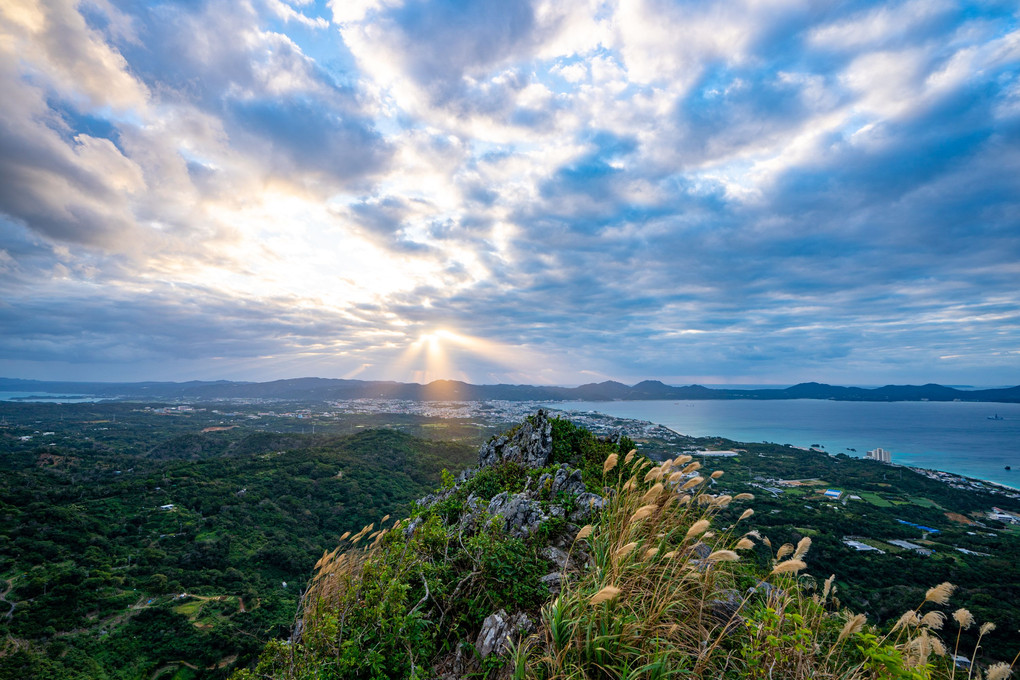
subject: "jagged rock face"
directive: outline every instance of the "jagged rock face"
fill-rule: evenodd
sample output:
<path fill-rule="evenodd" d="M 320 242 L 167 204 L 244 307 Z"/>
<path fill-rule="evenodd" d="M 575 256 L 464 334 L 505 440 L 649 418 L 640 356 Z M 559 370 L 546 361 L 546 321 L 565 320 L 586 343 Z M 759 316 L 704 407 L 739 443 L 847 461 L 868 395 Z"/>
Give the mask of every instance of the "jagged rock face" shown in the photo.
<path fill-rule="evenodd" d="M 570 558 L 568 552 L 555 546 L 550 545 L 544 548 L 541 553 L 544 557 L 557 566 L 561 572 L 571 570 L 575 567 Z"/>
<path fill-rule="evenodd" d="M 558 494 L 578 495 L 586 492 L 586 488 L 582 478 L 581 470 L 572 469 L 567 466 L 563 465 L 554 473 L 545 473 L 538 479 L 537 492 L 540 496 L 549 500 L 556 500 Z"/>
<path fill-rule="evenodd" d="M 523 634 L 528 634 L 533 631 L 534 625 L 526 614 L 521 613 L 511 616 L 507 615 L 506 610 L 499 610 L 485 619 L 475 644 L 475 648 L 480 658 L 484 659 L 493 653 L 501 655 L 509 651 L 510 645 L 519 641 Z"/>
<path fill-rule="evenodd" d="M 578 523 L 586 522 L 604 508 L 607 502 L 607 499 L 597 494 L 589 492 L 578 493 L 576 500 L 577 508 L 567 517 L 571 522 Z"/>
<path fill-rule="evenodd" d="M 555 571 L 545 575 L 538 580 L 549 589 L 549 594 L 554 595 L 563 589 L 563 582 L 567 580 L 567 575 L 557 571 Z"/>
<path fill-rule="evenodd" d="M 461 516 L 458 523 L 459 530 L 468 536 L 477 530 L 482 515 L 486 512 L 489 504 L 483 499 L 473 494 L 466 499 L 463 507 Z"/>
<path fill-rule="evenodd" d="M 479 467 L 486 467 L 505 461 L 513 461 L 530 468 L 539 468 L 547 466 L 552 450 L 552 426 L 543 410 L 539 410 L 533 423 L 525 421 L 520 428 L 508 435 L 501 435 L 483 445 L 479 452 Z"/>
<path fill-rule="evenodd" d="M 490 516 L 501 515 L 505 521 L 507 533 L 518 538 L 522 538 L 536 531 L 544 520 L 549 519 L 549 515 L 544 513 L 539 502 L 528 498 L 527 492 L 518 494 L 511 494 L 507 492 L 502 492 L 493 498 L 488 505 L 487 512 Z"/>

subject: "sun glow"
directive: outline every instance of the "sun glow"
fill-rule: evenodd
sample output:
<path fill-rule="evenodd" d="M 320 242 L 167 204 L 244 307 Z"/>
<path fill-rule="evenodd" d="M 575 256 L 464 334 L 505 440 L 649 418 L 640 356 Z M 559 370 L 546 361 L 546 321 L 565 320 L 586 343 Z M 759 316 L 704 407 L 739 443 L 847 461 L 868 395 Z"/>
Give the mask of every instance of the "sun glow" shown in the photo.
<path fill-rule="evenodd" d="M 519 367 L 519 362 L 526 360 L 527 355 L 521 347 L 511 346 L 456 332 L 443 327 L 423 333 L 410 343 L 394 366 L 394 373 L 400 380 L 412 375 L 413 381 L 425 384 L 433 381 L 453 379 L 468 381 L 468 375 L 456 362 L 457 358 L 470 359 L 474 369 L 479 361 L 501 367 Z"/>

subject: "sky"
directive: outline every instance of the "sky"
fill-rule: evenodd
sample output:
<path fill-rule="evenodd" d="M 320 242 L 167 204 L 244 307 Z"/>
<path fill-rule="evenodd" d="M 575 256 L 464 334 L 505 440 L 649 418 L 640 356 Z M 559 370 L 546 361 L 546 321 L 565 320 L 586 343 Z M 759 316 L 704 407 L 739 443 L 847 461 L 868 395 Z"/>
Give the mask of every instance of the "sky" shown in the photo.
<path fill-rule="evenodd" d="M 45 0 L 3 0 L 0 11 L 0 376 L 52 380 L 266 380 L 305 376 L 416 381 L 449 378 L 478 383 L 573 384 L 656 379 L 669 383 L 1020 384 L 1020 13 L 1015 2 L 908 1 L 904 2 L 581 0 Z"/>

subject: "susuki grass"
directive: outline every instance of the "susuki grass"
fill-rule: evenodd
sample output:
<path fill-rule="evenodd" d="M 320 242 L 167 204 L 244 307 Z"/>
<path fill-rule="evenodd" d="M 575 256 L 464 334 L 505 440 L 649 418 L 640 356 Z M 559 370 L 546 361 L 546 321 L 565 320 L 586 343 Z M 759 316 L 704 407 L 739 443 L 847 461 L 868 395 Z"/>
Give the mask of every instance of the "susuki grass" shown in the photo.
<path fill-rule="evenodd" d="M 653 466 L 631 452 L 622 464 L 612 455 L 603 466 L 606 473 L 623 464 L 618 483 L 608 490 L 612 500 L 597 522 L 578 531 L 574 551 L 591 556 L 587 568 L 543 608 L 541 629 L 515 649 L 514 677 L 546 680 L 685 677 L 775 679 L 841 678 L 846 680 L 952 678 L 957 672 L 938 633 L 947 619 L 939 610 L 922 611 L 926 604 L 946 605 L 954 587 L 946 582 L 928 590 L 924 601 L 883 637 L 867 624 L 865 616 L 840 610 L 831 576 L 817 593 L 814 579 L 806 575 L 811 539 L 781 546 L 774 552 L 769 569 L 761 574 L 753 560 L 744 563 L 740 556 L 754 550 L 771 550 L 771 541 L 746 525 L 754 510 L 747 506 L 734 523 L 721 520 L 728 505 L 753 501 L 749 493 L 735 497 L 711 494 L 706 483 L 723 473 L 704 474 L 688 455 Z M 1011 672 L 1009 663 L 989 667 L 985 679 L 1004 680 Z M 964 628 L 971 621 L 962 609 L 953 617 Z M 967 678 L 981 677 L 974 657 Z"/>

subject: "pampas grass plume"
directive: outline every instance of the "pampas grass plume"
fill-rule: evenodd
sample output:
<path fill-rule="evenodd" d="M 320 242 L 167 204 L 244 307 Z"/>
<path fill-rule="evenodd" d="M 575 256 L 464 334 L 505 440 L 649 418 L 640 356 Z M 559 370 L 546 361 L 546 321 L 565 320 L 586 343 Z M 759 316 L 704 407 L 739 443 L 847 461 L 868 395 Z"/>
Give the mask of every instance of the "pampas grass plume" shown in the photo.
<path fill-rule="evenodd" d="M 644 505 L 637 509 L 630 517 L 629 522 L 635 522 L 644 519 L 653 513 L 659 506 L 652 504 L 647 505 Z"/>
<path fill-rule="evenodd" d="M 835 576 L 833 573 L 824 583 L 822 597 L 823 600 L 828 598 L 828 596 L 831 591 Z"/>
<path fill-rule="evenodd" d="M 754 548 L 755 544 L 751 539 L 744 537 L 737 542 L 735 549 L 738 550 L 746 550 Z"/>
<path fill-rule="evenodd" d="M 617 559 L 621 559 L 625 557 L 637 546 L 637 542 L 631 542 L 626 544 L 617 550 L 614 555 Z"/>
<path fill-rule="evenodd" d="M 754 500 L 754 495 L 750 493 L 744 492 L 737 494 L 733 499 L 739 501 L 746 500 Z"/>
<path fill-rule="evenodd" d="M 615 599 L 621 592 L 619 588 L 612 586 L 605 586 L 589 600 L 590 604 L 595 605 Z"/>
<path fill-rule="evenodd" d="M 866 620 L 865 614 L 857 614 L 847 621 L 837 638 L 837 642 L 840 642 L 848 637 L 861 631 Z"/>
<path fill-rule="evenodd" d="M 925 601 L 943 605 L 947 604 L 949 599 L 955 590 L 956 586 L 949 582 L 944 582 L 931 588 L 926 592 Z"/>
<path fill-rule="evenodd" d="M 690 538 L 699 535 L 707 530 L 710 525 L 709 519 L 701 519 L 692 524 L 686 533 L 685 538 Z"/>
<path fill-rule="evenodd" d="M 791 543 L 786 543 L 780 547 L 776 555 L 777 559 L 781 560 L 794 551 L 794 547 Z"/>
<path fill-rule="evenodd" d="M 925 614 L 921 619 L 921 625 L 925 626 L 932 630 L 941 630 L 946 618 L 945 614 L 940 611 L 934 610 Z"/>
<path fill-rule="evenodd" d="M 952 614 L 953 618 L 961 628 L 968 629 L 975 621 L 973 615 L 966 608 L 959 608 Z"/>
<path fill-rule="evenodd" d="M 617 464 L 618 458 L 618 453 L 611 453 L 606 459 L 603 466 L 603 473 L 604 475 L 611 471 Z"/>
<path fill-rule="evenodd" d="M 1011 666 L 1004 662 L 1000 662 L 993 665 L 989 668 L 986 676 L 986 680 L 1005 680 L 1011 675 Z"/>
<path fill-rule="evenodd" d="M 729 550 L 718 550 L 710 554 L 707 559 L 710 561 L 724 561 L 728 562 L 733 561 L 739 561 L 739 557 L 736 552 Z"/>
<path fill-rule="evenodd" d="M 624 461 L 625 464 L 629 464 L 634 457 L 637 453 L 637 449 L 631 449 L 626 455 Z"/>
<path fill-rule="evenodd" d="M 754 510 L 748 507 L 740 516 L 737 521 L 741 521 L 750 517 L 754 514 Z"/>
<path fill-rule="evenodd" d="M 992 622 L 986 622 L 980 626 L 979 630 L 979 634 L 982 636 L 986 634 L 995 630 L 996 628 L 996 624 Z"/>
<path fill-rule="evenodd" d="M 793 555 L 793 559 L 803 559 L 810 547 L 811 543 L 810 537 L 804 536 L 798 543 L 795 551 Z"/>
<path fill-rule="evenodd" d="M 908 610 L 902 614 L 892 628 L 892 632 L 910 626 L 916 626 L 920 623 L 920 619 L 916 611 L 912 610 Z"/>
<path fill-rule="evenodd" d="M 706 480 L 700 476 L 696 476 L 686 482 L 681 488 L 682 490 L 686 490 L 694 487 L 700 484 Z"/>
<path fill-rule="evenodd" d="M 575 540 L 581 540 L 586 538 L 591 535 L 593 529 L 592 525 L 588 524 L 581 528 L 578 532 L 576 536 Z"/>
<path fill-rule="evenodd" d="M 806 563 L 801 560 L 796 560 L 792 559 L 781 563 L 772 569 L 771 575 L 776 575 L 785 573 L 796 572 L 806 568 Z"/>
<path fill-rule="evenodd" d="M 642 502 L 646 504 L 654 502 L 657 499 L 664 489 L 663 483 L 658 482 L 647 491 L 642 498 Z"/>

